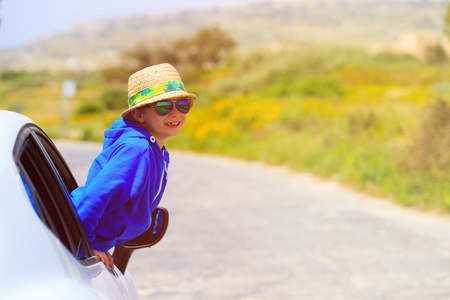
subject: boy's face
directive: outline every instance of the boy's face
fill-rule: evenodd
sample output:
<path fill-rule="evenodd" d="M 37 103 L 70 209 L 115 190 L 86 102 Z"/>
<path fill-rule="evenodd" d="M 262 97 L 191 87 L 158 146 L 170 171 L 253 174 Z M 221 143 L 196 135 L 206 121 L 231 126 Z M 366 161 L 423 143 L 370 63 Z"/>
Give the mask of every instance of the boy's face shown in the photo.
<path fill-rule="evenodd" d="M 133 116 L 137 122 L 141 124 L 148 132 L 154 136 L 157 141 L 159 146 L 162 147 L 165 143 L 168 137 L 177 135 L 180 131 L 186 120 L 186 114 L 181 113 L 175 106 L 176 100 L 171 101 L 174 105 L 171 111 L 166 115 L 160 116 L 156 111 L 156 107 L 144 107 L 136 109 L 133 113 Z"/>

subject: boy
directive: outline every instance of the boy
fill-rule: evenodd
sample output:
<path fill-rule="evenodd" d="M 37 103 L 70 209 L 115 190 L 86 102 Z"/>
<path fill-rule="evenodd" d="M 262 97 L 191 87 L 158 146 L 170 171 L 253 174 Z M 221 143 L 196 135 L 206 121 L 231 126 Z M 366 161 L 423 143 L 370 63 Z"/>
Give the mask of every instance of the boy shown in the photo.
<path fill-rule="evenodd" d="M 113 267 L 113 259 L 108 250 L 117 245 L 133 239 L 147 230 L 151 223 L 151 214 L 160 202 L 166 185 L 169 160 L 169 154 L 164 146 L 168 137 L 177 135 L 185 122 L 187 114 L 196 101 L 196 95 L 187 93 L 178 73 L 171 64 L 160 64 L 143 69 L 131 75 L 128 84 L 128 108 L 112 125 L 106 132 L 102 151 L 93 162 L 85 185 L 74 190 L 71 196 L 95 253 L 107 267 Z"/>

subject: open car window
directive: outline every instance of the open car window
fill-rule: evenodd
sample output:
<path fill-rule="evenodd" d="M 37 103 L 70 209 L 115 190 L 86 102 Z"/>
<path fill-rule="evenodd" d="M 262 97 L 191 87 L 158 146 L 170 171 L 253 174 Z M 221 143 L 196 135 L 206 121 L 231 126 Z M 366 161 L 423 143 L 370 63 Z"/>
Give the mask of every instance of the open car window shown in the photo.
<path fill-rule="evenodd" d="M 42 221 L 75 257 L 85 264 L 89 264 L 87 258 L 94 256 L 92 250 L 78 216 L 69 197 L 70 192 L 78 186 L 71 172 L 62 156 L 51 141 L 39 127 L 32 125 L 27 125 L 21 131 L 18 136 L 14 150 L 14 157 L 29 197 L 31 203 Z"/>

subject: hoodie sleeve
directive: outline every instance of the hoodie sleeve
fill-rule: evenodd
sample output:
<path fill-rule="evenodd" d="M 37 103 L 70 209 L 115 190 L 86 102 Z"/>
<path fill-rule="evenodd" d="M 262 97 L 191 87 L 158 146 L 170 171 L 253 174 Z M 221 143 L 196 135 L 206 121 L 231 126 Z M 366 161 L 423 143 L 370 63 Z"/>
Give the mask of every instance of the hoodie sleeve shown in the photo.
<path fill-rule="evenodd" d="M 121 205 L 134 197 L 140 190 L 147 175 L 147 171 L 149 164 L 144 155 L 144 151 L 133 145 L 121 145 L 115 151 L 99 173 L 85 186 L 84 192 L 77 208 L 88 237 L 91 242 L 95 239 L 93 232 L 97 225 L 99 219 L 105 211 L 111 210 Z"/>

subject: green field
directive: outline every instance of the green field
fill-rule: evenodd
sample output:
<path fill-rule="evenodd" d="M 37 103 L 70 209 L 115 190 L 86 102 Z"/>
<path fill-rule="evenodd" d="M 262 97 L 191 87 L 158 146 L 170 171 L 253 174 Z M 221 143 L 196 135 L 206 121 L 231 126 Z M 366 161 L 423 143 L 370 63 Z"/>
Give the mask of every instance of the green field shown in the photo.
<path fill-rule="evenodd" d="M 387 55 L 372 56 L 361 50 L 326 48 L 306 48 L 280 51 L 240 51 L 231 55 L 217 67 L 185 78 L 188 91 L 197 93 L 199 100 L 188 117 L 187 123 L 178 137 L 169 139 L 168 147 L 192 151 L 214 153 L 290 167 L 294 170 L 311 172 L 325 178 L 336 180 L 367 193 L 387 198 L 407 206 L 441 212 L 450 212 L 450 67 L 444 59 L 425 64 L 412 57 Z M 101 141 L 103 132 L 122 111 L 121 107 L 106 108 L 104 96 L 106 91 L 126 89 L 126 85 L 107 86 L 98 73 L 70 74 L 7 74 L 3 73 L 0 86 L 1 108 L 19 111 L 36 121 L 53 138 L 61 137 Z M 61 115 L 61 81 L 65 78 L 76 78 L 78 93 L 69 100 L 71 113 L 67 130 L 63 130 Z"/>

